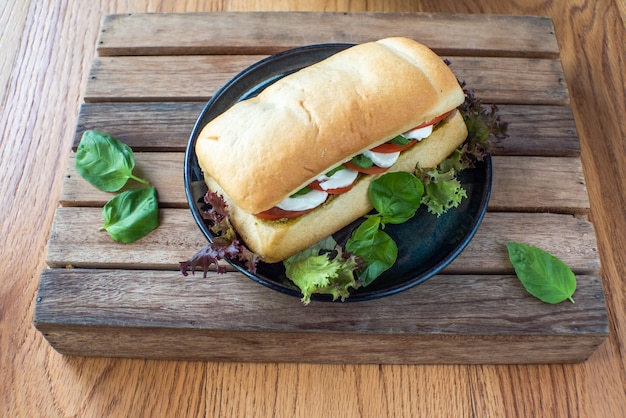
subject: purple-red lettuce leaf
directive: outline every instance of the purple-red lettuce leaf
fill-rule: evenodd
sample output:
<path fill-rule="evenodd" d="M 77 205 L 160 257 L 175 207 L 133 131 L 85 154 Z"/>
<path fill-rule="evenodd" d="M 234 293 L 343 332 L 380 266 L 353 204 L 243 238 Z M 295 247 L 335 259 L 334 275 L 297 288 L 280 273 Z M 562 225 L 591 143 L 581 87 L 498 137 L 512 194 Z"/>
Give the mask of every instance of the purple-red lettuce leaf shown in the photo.
<path fill-rule="evenodd" d="M 221 196 L 209 190 L 201 200 L 202 205 L 200 209 L 211 230 L 215 235 L 213 241 L 209 243 L 188 260 L 179 263 L 182 275 L 187 276 L 189 271 L 193 273 L 201 266 L 205 279 L 211 266 L 215 265 L 215 271 L 221 274 L 227 271 L 225 267 L 219 264 L 220 260 L 238 261 L 244 264 L 248 271 L 255 274 L 258 261 L 258 256 L 252 252 L 237 239 L 236 233 L 230 222 L 228 217 L 227 204 Z"/>

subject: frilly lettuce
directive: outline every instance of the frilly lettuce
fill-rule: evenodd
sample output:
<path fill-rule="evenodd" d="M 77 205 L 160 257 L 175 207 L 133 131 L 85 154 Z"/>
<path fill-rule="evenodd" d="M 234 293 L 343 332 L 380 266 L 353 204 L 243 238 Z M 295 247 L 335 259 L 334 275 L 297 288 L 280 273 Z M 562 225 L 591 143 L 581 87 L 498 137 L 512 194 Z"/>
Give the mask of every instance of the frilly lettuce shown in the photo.
<path fill-rule="evenodd" d="M 360 283 L 355 277 L 354 271 L 358 268 L 359 264 L 355 256 L 351 255 L 345 257 L 341 247 L 337 245 L 331 236 L 301 252 L 283 261 L 287 276 L 300 290 L 302 294 L 302 303 L 309 304 L 312 294 L 331 294 L 334 300 L 339 298 L 343 301 L 350 295 L 350 289 L 360 288 Z"/>
<path fill-rule="evenodd" d="M 481 161 L 489 155 L 496 144 L 507 136 L 506 132 L 508 124 L 501 121 L 497 106 L 492 105 L 488 108 L 484 106 L 471 90 L 465 89 L 465 101 L 458 109 L 464 119 L 469 134 L 463 144 L 435 168 L 424 169 L 417 167 L 415 174 L 423 183 L 425 187 L 422 203 L 426 205 L 430 213 L 440 216 L 450 209 L 458 206 L 467 195 L 461 184 L 457 179 L 457 174 L 468 168 L 473 168 L 477 161 Z M 461 86 L 465 87 L 464 81 Z"/>

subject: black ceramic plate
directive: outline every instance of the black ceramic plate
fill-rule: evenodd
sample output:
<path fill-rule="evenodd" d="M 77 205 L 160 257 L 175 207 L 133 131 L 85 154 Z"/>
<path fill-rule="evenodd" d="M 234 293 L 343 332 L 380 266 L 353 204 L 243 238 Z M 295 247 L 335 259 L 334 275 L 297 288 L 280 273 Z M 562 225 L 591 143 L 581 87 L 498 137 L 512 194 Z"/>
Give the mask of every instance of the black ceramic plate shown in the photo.
<path fill-rule="evenodd" d="M 346 301 L 368 300 L 394 294 L 427 280 L 448 265 L 465 247 L 474 235 L 485 213 L 490 194 L 492 170 L 490 157 L 476 167 L 462 172 L 459 179 L 466 190 L 468 195 L 458 207 L 439 217 L 428 213 L 423 206 L 411 220 L 401 225 L 388 225 L 385 229 L 397 243 L 399 252 L 396 264 L 367 287 L 354 291 Z M 269 57 L 260 61 L 241 72 L 219 90 L 204 108 L 192 132 L 186 152 L 184 180 L 187 197 L 194 219 L 208 240 L 213 238 L 198 208 L 198 202 L 207 191 L 194 151 L 196 139 L 203 127 L 211 120 L 225 111 L 236 102 L 256 95 L 266 87 L 282 77 L 326 58 L 350 46 L 350 44 L 320 44 L 293 49 Z M 299 290 L 286 278 L 282 263 L 269 264 L 260 262 L 256 273 L 249 273 L 243 264 L 231 262 L 234 267 L 255 281 L 271 288 L 301 298 Z M 336 240 L 341 243 L 347 239 L 362 218 L 335 234 Z M 313 300 L 331 300 L 325 295 L 313 295 Z"/>

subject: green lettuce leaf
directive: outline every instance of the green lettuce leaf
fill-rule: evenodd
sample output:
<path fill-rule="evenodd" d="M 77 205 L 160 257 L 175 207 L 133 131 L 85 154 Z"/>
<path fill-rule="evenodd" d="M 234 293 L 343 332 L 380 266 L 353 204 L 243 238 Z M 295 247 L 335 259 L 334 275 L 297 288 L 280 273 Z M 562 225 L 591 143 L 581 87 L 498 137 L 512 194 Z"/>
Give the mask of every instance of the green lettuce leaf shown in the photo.
<path fill-rule="evenodd" d="M 303 296 L 301 300 L 305 305 L 309 303 L 313 294 L 327 294 L 332 296 L 334 301 L 340 297 L 342 301 L 349 297 L 350 289 L 357 289 L 361 284 L 356 280 L 354 272 L 358 267 L 357 258 L 353 255 L 345 257 L 343 252 L 331 237 L 329 238 L 283 261 L 287 276 L 300 290 Z"/>
<path fill-rule="evenodd" d="M 450 209 L 458 206 L 461 202 L 463 198 L 467 197 L 466 191 L 461 184 L 456 178 L 432 181 L 425 186 L 425 193 L 422 201 L 427 207 L 429 212 L 435 215 L 440 216 L 445 213 Z"/>
<path fill-rule="evenodd" d="M 416 175 L 424 183 L 424 193 L 422 198 L 422 202 L 427 208 L 430 213 L 440 216 L 450 209 L 458 206 L 461 202 L 463 198 L 467 197 L 467 193 L 456 176 L 458 172 L 462 170 L 462 164 L 459 158 L 460 152 L 455 152 L 434 169 L 416 169 Z"/>

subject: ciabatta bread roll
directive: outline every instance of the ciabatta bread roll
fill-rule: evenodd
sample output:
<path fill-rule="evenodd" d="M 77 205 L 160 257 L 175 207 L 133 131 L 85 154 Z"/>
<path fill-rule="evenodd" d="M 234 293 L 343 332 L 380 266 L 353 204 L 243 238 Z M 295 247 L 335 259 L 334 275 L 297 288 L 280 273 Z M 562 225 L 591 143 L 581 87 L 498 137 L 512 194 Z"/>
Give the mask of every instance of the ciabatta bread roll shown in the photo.
<path fill-rule="evenodd" d="M 354 46 L 277 81 L 255 97 L 238 103 L 206 125 L 198 136 L 195 150 L 208 187 L 222 195 L 228 204 L 231 222 L 248 247 L 269 262 L 279 261 L 303 249 L 338 230 L 371 210 L 366 190 L 376 175 L 361 175 L 351 191 L 330 198 L 314 211 L 295 219 L 266 221 L 253 215 L 270 209 L 326 172 L 355 156 L 454 109 L 464 101 L 464 94 L 455 76 L 439 56 L 423 45 L 405 38 L 388 38 L 378 41 Z M 462 117 L 455 111 L 426 139 L 402 154 L 390 171 L 413 171 L 417 162 L 423 167 L 434 167 L 463 142 L 467 133 Z"/>
<path fill-rule="evenodd" d="M 222 195 L 228 206 L 229 218 L 242 240 L 250 250 L 263 257 L 263 261 L 271 263 L 280 261 L 303 250 L 344 227 L 373 209 L 368 197 L 368 186 L 381 175 L 363 175 L 357 181 L 356 185 L 348 192 L 335 196 L 331 196 L 324 204 L 313 211 L 294 219 L 276 220 L 263 220 L 239 207 L 213 178 L 207 176 L 205 180 L 210 190 Z M 454 151 L 467 138 L 467 130 L 461 115 L 456 111 L 455 114 L 439 126 L 431 136 L 401 154 L 398 160 L 387 172 L 400 171 L 412 172 L 418 163 L 423 168 L 434 167 Z"/>

